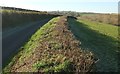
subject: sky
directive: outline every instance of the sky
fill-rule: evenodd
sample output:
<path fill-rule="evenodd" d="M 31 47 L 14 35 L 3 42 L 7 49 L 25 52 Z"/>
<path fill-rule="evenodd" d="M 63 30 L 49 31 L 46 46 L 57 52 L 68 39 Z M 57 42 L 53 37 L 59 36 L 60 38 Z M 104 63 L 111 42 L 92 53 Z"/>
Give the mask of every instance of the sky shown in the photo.
<path fill-rule="evenodd" d="M 4 6 L 15 7 L 21 8 L 34 10 L 45 11 L 59 11 L 57 10 L 62 11 L 69 11 L 84 12 L 89 12 L 104 13 L 118 13 L 118 4 L 119 0 L 0 0 L 0 6 Z"/>

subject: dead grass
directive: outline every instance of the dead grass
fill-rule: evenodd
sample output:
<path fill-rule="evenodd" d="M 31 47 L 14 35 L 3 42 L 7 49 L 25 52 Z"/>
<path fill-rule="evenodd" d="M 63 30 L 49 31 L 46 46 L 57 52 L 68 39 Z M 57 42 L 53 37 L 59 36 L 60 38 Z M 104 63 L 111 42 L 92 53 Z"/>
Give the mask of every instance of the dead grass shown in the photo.
<path fill-rule="evenodd" d="M 118 14 L 85 14 L 81 16 L 80 19 L 93 21 L 102 23 L 109 24 L 117 26 L 119 26 L 119 25 L 118 21 L 119 22 L 118 18 Z"/>
<path fill-rule="evenodd" d="M 21 59 L 21 61 L 17 59 L 15 63 L 13 64 L 9 70 L 11 72 L 89 72 L 93 70 L 93 67 L 95 63 L 93 54 L 91 52 L 82 50 L 80 47 L 80 42 L 77 40 L 75 38 L 72 33 L 69 29 L 67 21 L 67 17 L 60 17 L 58 21 L 56 22 L 52 22 L 51 24 L 55 24 L 53 28 L 50 31 L 48 26 L 48 29 L 45 29 L 46 33 L 41 35 L 39 38 L 38 43 L 39 43 L 37 47 L 36 48 L 31 50 L 31 54 L 29 56 L 25 56 L 27 57 Z M 46 24 L 49 25 L 51 25 L 50 24 Z M 7 71 L 7 70 L 8 69 L 4 70 Z M 22 54 L 21 57 L 23 56 Z"/>

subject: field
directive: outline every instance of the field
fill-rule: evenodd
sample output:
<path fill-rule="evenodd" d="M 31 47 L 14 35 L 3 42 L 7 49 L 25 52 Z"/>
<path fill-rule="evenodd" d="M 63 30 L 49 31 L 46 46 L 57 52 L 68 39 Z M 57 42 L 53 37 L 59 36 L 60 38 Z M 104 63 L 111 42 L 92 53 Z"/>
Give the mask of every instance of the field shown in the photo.
<path fill-rule="evenodd" d="M 96 22 L 85 20 L 79 20 L 79 22 L 86 24 L 86 26 L 92 29 L 97 31 L 102 34 L 106 35 L 113 38 L 117 40 L 118 38 L 118 26 L 114 26 L 110 24 L 108 24 Z"/>
<path fill-rule="evenodd" d="M 118 69 L 118 54 L 120 53 L 118 49 L 118 27 L 116 26 L 106 24 L 102 23 L 83 20 L 76 20 L 78 21 L 71 19 L 69 19 L 69 24 L 72 31 L 76 37 L 78 39 L 79 39 L 82 44 L 80 45 L 84 48 L 88 48 L 88 50 L 92 51 L 99 60 L 97 64 L 96 65 L 98 70 L 96 71 L 105 72 L 111 72 L 116 71 L 117 73 Z"/>
<path fill-rule="evenodd" d="M 116 14 L 107 14 L 93 13 L 82 13 L 80 17 L 78 18 L 80 19 L 92 21 L 97 22 L 109 24 L 118 26 L 119 25 L 118 21 L 119 23 L 118 16 L 120 15 Z"/>
<path fill-rule="evenodd" d="M 12 28 L 17 26 L 21 26 L 25 24 L 26 23 L 30 23 L 38 21 L 43 20 L 47 18 L 51 18 L 56 16 L 55 15 L 51 15 L 46 13 L 47 12 L 40 12 L 32 11 L 28 10 L 30 11 L 23 9 L 22 11 L 21 9 L 9 8 L 3 7 L 1 11 L 0 12 L 1 14 L 2 12 L 2 19 L 3 25 L 2 26 L 3 30 L 5 30 L 9 28 Z"/>

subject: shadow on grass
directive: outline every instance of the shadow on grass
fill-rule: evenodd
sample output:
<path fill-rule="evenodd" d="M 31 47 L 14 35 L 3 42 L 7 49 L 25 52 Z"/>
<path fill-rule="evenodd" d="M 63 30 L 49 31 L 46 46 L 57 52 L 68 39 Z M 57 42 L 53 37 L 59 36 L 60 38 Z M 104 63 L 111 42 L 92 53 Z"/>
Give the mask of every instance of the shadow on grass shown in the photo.
<path fill-rule="evenodd" d="M 96 64 L 97 70 L 97 71 L 106 72 L 115 72 L 120 71 L 119 68 L 119 58 L 120 56 L 117 54 L 120 54 L 119 50 L 118 49 L 118 41 L 113 39 L 114 38 L 109 37 L 98 32 L 89 28 L 88 27 L 88 26 L 83 23 L 77 21 L 73 19 L 68 18 L 70 19 L 68 19 L 70 29 L 78 40 L 81 42 L 81 47 L 83 48 L 87 48 L 87 50 L 92 51 L 99 60 Z"/>
<path fill-rule="evenodd" d="M 17 32 L 9 36 L 7 39 L 3 40 L 2 39 L 2 44 L 5 44 L 3 45 L 2 46 L 2 69 L 3 69 L 13 60 L 14 56 L 18 54 L 22 49 L 21 47 L 23 46 L 28 42 L 32 35 L 33 34 L 41 27 L 46 23 L 52 19 L 53 18 L 48 18 L 50 19 L 46 19 L 46 21 L 38 23 L 38 24 L 34 26 L 34 25 L 31 26 L 27 28 Z M 5 47 L 10 47 L 8 49 Z M 11 47 L 10 45 L 11 43 Z"/>

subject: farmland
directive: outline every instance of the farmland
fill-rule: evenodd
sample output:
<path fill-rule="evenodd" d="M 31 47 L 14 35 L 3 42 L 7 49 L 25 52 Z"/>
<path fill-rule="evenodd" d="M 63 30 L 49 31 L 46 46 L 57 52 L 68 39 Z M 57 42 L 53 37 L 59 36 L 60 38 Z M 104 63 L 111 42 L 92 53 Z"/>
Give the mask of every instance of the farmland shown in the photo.
<path fill-rule="evenodd" d="M 98 22 L 94 22 L 86 20 L 80 20 L 78 21 L 87 25 L 85 26 L 89 26 L 88 27 L 101 33 L 102 34 L 106 35 L 117 40 L 118 38 L 118 26 L 114 26 L 110 24 L 107 24 Z"/>
<path fill-rule="evenodd" d="M 80 18 L 79 16 L 79 19 L 87 20 L 97 22 L 108 24 L 115 25 L 117 25 L 115 26 L 119 25 L 118 20 L 119 22 L 118 17 L 120 15 L 116 14 L 107 14 L 93 13 L 82 13 Z"/>

